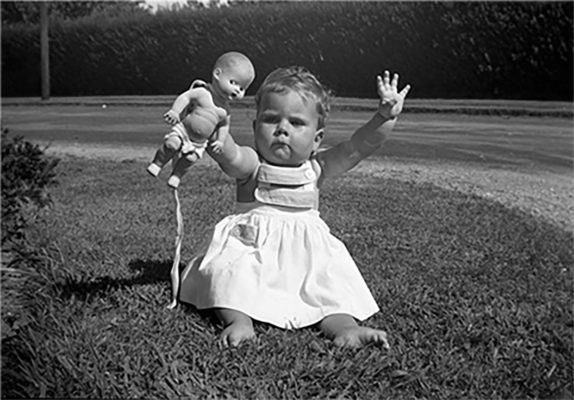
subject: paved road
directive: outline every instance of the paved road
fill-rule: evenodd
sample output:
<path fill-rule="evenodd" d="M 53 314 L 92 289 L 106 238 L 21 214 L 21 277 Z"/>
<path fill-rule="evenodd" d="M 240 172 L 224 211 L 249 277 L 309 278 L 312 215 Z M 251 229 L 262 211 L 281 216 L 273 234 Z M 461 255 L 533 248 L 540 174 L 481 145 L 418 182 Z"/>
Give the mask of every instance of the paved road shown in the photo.
<path fill-rule="evenodd" d="M 556 116 L 557 110 L 567 107 L 565 103 L 547 103 L 516 102 L 505 105 L 506 109 L 519 109 L 523 111 L 514 115 L 488 115 L 484 113 L 437 112 L 429 113 L 405 111 L 398 124 L 393 137 L 377 155 L 421 159 L 465 161 L 511 168 L 538 168 L 568 172 L 572 170 L 574 157 L 574 136 L 573 121 L 572 117 Z M 80 100 L 86 104 L 78 105 L 78 98 L 52 100 L 55 104 L 48 104 L 37 99 L 3 99 L 2 110 L 2 125 L 12 133 L 22 135 L 33 142 L 82 149 L 86 154 L 103 148 L 128 151 L 140 149 L 144 153 L 159 145 L 168 128 L 163 122 L 161 116 L 170 102 L 168 97 L 160 98 L 121 98 L 88 98 Z M 360 107 L 372 107 L 374 100 L 349 100 L 344 107 L 340 99 L 339 106 L 332 112 L 324 144 L 328 146 L 348 137 L 361 123 L 369 118 L 373 111 L 363 111 Z M 254 116 L 253 108 L 243 106 L 234 108 L 232 112 L 232 134 L 242 144 L 252 144 L 251 123 Z M 424 103 L 426 108 L 448 105 L 454 107 L 455 101 L 446 102 L 418 101 L 419 106 Z M 525 112 L 532 108 L 555 110 L 545 116 L 533 116 Z M 487 107 L 485 103 L 470 102 L 467 107 Z"/>

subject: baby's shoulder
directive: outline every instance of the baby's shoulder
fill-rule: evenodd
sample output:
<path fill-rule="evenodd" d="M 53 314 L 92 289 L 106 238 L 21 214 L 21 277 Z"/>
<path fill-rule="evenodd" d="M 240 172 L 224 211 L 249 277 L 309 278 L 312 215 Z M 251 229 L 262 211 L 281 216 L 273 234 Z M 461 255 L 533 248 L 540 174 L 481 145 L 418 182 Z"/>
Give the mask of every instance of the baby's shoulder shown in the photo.
<path fill-rule="evenodd" d="M 317 177 L 320 177 L 322 173 L 323 168 L 320 160 L 316 155 L 313 155 L 309 160 L 310 165 L 314 172 L 316 173 Z"/>
<path fill-rule="evenodd" d="M 317 157 L 317 155 L 313 155 L 309 160 L 310 166 L 314 172 L 316 176 L 316 181 L 317 187 L 321 186 L 322 183 L 324 179 L 323 173 L 324 167 L 321 157 Z"/>

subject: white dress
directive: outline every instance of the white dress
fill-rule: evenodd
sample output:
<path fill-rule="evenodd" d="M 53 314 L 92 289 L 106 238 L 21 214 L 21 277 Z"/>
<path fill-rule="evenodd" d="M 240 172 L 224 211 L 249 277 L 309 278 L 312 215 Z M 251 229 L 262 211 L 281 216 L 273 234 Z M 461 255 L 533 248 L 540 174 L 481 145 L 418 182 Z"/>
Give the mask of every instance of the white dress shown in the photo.
<path fill-rule="evenodd" d="M 359 320 L 364 320 L 378 311 L 378 307 L 351 256 L 343 243 L 333 236 L 317 210 L 318 194 L 317 182 L 321 172 L 318 161 L 312 160 L 298 168 L 276 167 L 262 164 L 249 181 L 243 186 L 254 201 L 237 203 L 237 212 L 225 218 L 216 225 L 207 248 L 187 266 L 182 275 L 180 299 L 201 309 L 217 307 L 239 310 L 254 319 L 283 328 L 299 328 L 314 324 L 331 314 L 347 313 Z"/>

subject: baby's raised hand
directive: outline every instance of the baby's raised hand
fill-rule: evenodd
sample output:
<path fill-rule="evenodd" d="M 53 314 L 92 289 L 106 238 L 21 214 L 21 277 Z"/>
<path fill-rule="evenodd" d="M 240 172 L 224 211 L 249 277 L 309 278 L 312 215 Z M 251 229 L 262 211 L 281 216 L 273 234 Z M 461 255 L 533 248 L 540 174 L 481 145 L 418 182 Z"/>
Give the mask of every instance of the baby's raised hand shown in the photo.
<path fill-rule="evenodd" d="M 397 116 L 401 113 L 403 106 L 405 97 L 406 97 L 410 89 L 410 85 L 406 85 L 399 93 L 397 89 L 398 85 L 399 75 L 395 73 L 391 82 L 389 71 L 385 70 L 383 76 L 377 76 L 377 91 L 381 100 L 378 111 L 385 119 L 391 119 Z"/>
<path fill-rule="evenodd" d="M 165 122 L 171 125 L 175 125 L 176 124 L 180 121 L 178 113 L 171 109 L 169 111 L 165 113 L 163 117 L 164 117 Z"/>

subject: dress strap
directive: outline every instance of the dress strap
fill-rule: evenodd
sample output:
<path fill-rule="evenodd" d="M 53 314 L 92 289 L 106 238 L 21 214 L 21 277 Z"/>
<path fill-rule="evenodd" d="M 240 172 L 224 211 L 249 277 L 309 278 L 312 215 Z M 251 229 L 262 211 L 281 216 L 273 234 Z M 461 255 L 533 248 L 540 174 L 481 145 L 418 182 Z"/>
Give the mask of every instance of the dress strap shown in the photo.
<path fill-rule="evenodd" d="M 258 182 L 278 185 L 295 186 L 308 184 L 315 181 L 317 179 L 317 175 L 312 167 L 310 162 L 307 162 L 298 167 L 283 167 L 275 166 L 264 163 L 259 167 L 257 178 Z"/>
<path fill-rule="evenodd" d="M 298 167 L 285 167 L 275 166 L 264 163 L 261 164 L 257 173 L 257 186 L 254 193 L 255 199 L 262 203 L 272 205 L 309 209 L 316 209 L 318 206 L 318 189 L 316 184 L 318 175 L 309 161 Z"/>

